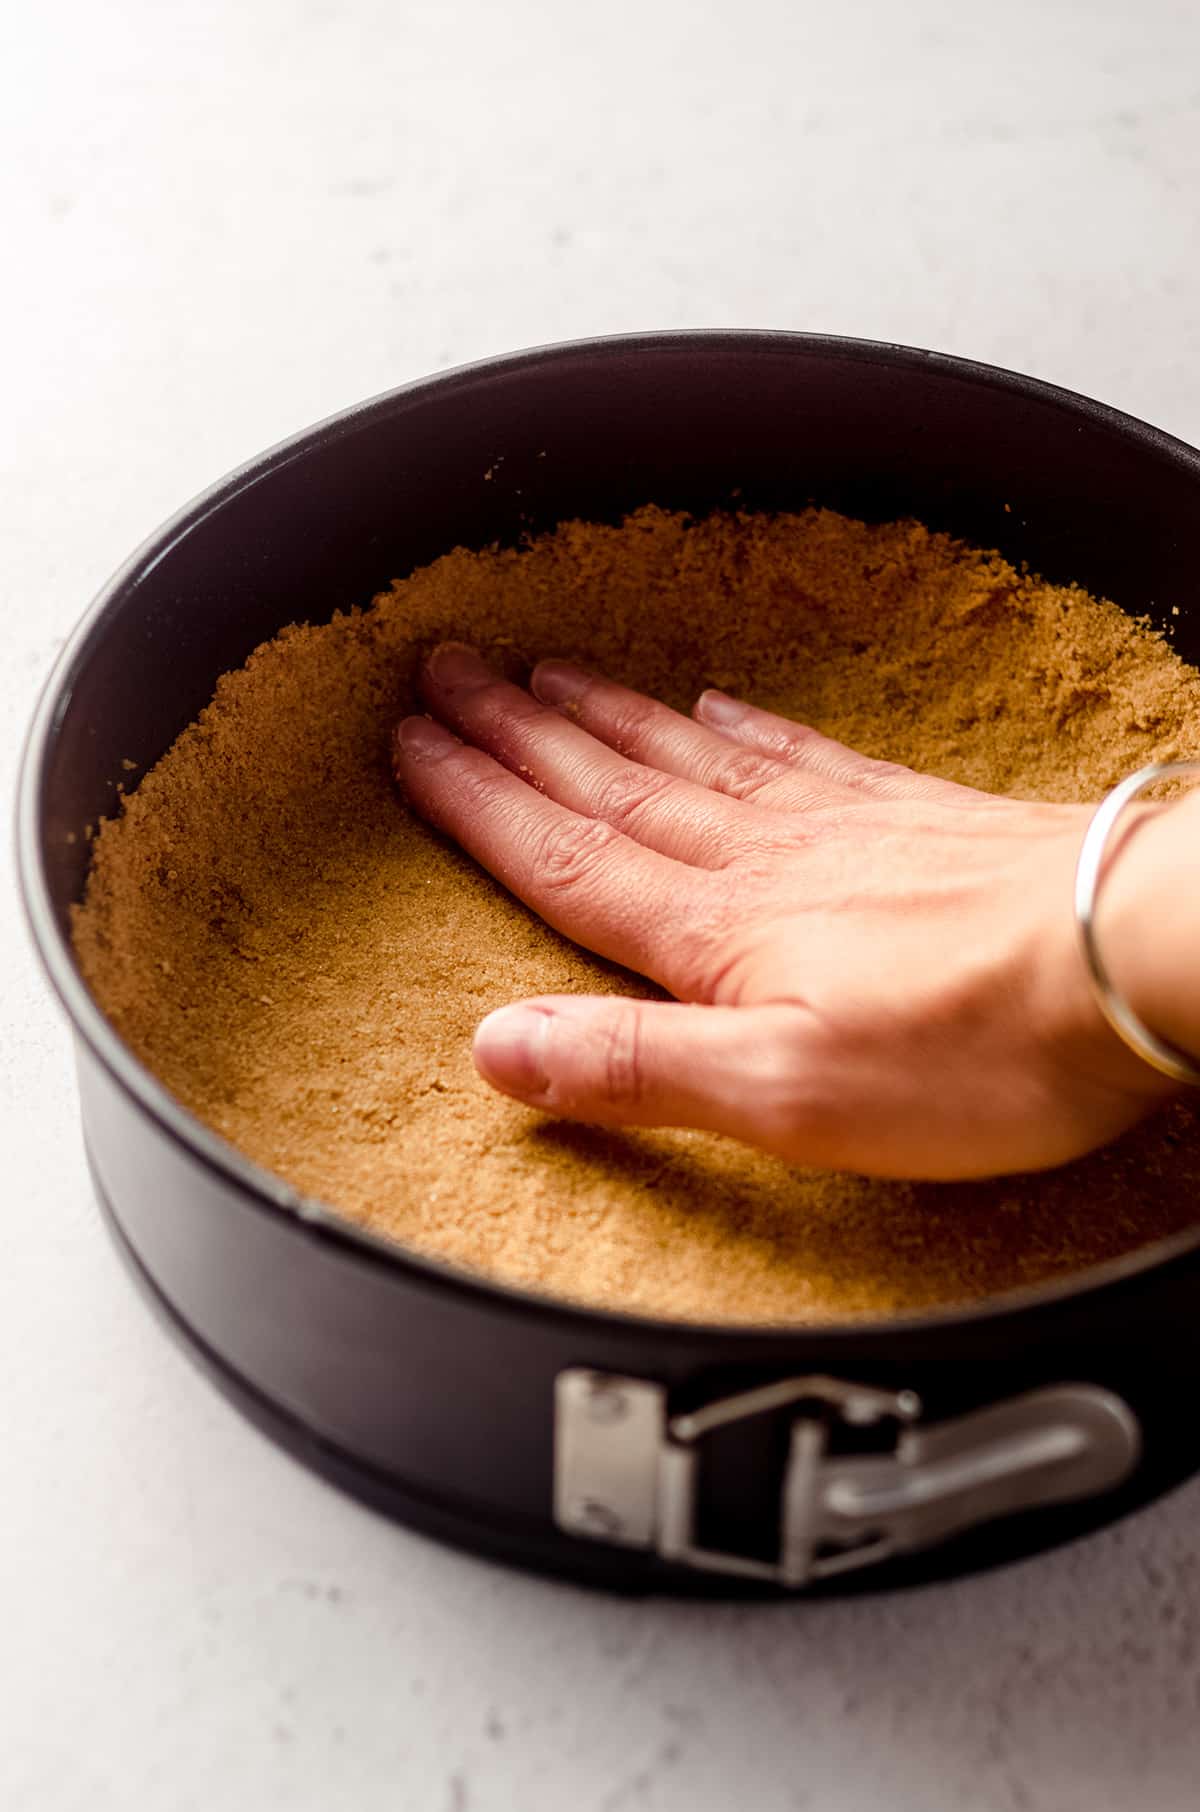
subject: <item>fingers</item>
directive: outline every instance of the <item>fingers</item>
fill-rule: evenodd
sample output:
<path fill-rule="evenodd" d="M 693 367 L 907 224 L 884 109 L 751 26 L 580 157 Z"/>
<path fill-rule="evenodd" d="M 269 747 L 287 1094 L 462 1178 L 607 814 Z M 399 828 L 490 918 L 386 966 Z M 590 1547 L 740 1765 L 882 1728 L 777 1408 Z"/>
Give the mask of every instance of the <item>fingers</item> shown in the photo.
<path fill-rule="evenodd" d="M 682 1126 L 722 1133 L 779 1153 L 804 1145 L 807 1113 L 819 1114 L 815 1095 L 811 1111 L 804 1102 L 803 1065 L 795 1063 L 797 1009 L 784 1006 L 749 1008 L 688 1005 L 609 997 L 551 996 L 507 1006 L 489 1015 L 477 1029 L 473 1056 L 481 1076 L 503 1092 L 555 1115 L 609 1125 Z"/>
<path fill-rule="evenodd" d="M 789 766 L 802 766 L 807 771 L 846 786 L 863 782 L 879 764 L 807 726 L 759 709 L 718 690 L 706 690 L 692 707 L 698 720 L 739 744 Z"/>
<path fill-rule="evenodd" d="M 460 644 L 445 644 L 434 652 L 423 674 L 422 687 L 432 711 L 461 735 L 560 804 L 587 817 L 601 819 L 634 840 L 695 866 L 720 868 L 761 840 L 762 827 L 745 807 L 702 786 L 627 759 L 562 715 L 496 675 L 473 650 Z"/>
<path fill-rule="evenodd" d="M 538 699 L 559 709 L 590 734 L 636 760 L 746 802 L 778 812 L 800 812 L 866 791 L 885 797 L 955 795 L 965 803 L 981 797 L 973 791 L 861 755 L 811 728 L 760 710 L 711 689 L 700 696 L 691 719 L 637 693 L 569 663 L 555 660 L 541 663 L 532 674 L 531 687 Z"/>
<path fill-rule="evenodd" d="M 786 764 L 746 746 L 643 695 L 561 660 L 540 662 L 531 676 L 531 690 L 542 703 L 553 706 L 590 734 L 631 759 L 744 802 L 780 804 L 778 788 L 790 776 Z"/>
<path fill-rule="evenodd" d="M 703 927 L 709 914 L 712 877 L 639 844 L 602 821 L 582 817 L 536 791 L 481 750 L 463 744 L 439 724 L 413 716 L 398 725 L 393 741 L 393 771 L 416 811 L 454 839 L 501 882 L 556 929 L 595 952 L 653 978 L 675 994 L 689 997 L 703 989 Z"/>

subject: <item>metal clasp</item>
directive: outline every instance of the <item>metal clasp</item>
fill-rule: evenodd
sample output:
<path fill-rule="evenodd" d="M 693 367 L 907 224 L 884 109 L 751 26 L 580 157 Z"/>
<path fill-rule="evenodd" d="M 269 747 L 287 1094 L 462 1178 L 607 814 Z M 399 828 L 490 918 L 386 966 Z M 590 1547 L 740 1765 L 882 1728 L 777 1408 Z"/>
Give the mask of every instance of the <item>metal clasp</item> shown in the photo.
<path fill-rule="evenodd" d="M 797 1377 L 718 1399 L 696 1410 L 670 1417 L 665 1388 L 655 1382 L 572 1367 L 556 1379 L 555 1521 L 565 1532 L 593 1540 L 652 1550 L 675 1564 L 795 1588 L 939 1542 L 976 1524 L 1021 1510 L 1090 1497 L 1114 1487 L 1132 1472 L 1140 1453 L 1140 1428 L 1128 1405 L 1104 1388 L 1083 1384 L 1058 1384 L 938 1422 L 923 1422 L 921 1401 L 912 1390 L 889 1391 L 823 1376 Z M 733 1423 L 787 1411 L 791 1413 L 772 1561 L 703 1546 L 697 1541 L 703 1441 Z M 871 1451 L 854 1451 L 855 1431 L 869 1431 Z"/>

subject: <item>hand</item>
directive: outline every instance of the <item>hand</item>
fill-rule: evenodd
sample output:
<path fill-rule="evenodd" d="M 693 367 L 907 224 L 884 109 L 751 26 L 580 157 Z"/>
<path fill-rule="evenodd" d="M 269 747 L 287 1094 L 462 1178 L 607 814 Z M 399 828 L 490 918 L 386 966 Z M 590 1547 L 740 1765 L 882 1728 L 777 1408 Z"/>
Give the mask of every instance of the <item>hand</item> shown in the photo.
<path fill-rule="evenodd" d="M 394 734 L 394 771 L 414 809 L 450 836 L 544 919 L 580 944 L 658 982 L 674 1002 L 558 995 L 502 1008 L 481 1022 L 473 1049 L 478 1070 L 494 1086 L 543 1111 L 606 1124 L 690 1126 L 725 1133 L 802 1164 L 913 1178 L 964 1177 L 1053 1166 L 1113 1138 L 1172 1090 L 1113 1037 L 1093 1005 L 1075 940 L 1070 886 L 1090 808 L 1010 801 L 863 757 L 816 732 L 711 691 L 699 697 L 692 718 L 562 661 L 542 662 L 526 691 L 499 678 L 470 650 L 452 643 L 434 652 L 421 682 L 433 718 L 407 717 Z"/>

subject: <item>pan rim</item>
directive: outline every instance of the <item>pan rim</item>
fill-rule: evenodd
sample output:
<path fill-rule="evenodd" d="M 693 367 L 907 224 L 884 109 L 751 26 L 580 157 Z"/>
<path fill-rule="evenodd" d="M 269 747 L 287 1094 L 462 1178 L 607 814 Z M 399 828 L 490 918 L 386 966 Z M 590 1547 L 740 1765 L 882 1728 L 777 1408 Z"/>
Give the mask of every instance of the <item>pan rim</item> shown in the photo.
<path fill-rule="evenodd" d="M 69 636 L 44 686 L 26 737 L 20 767 L 15 824 L 17 869 L 24 910 L 41 966 L 78 1039 L 143 1114 L 235 1193 L 242 1206 L 287 1222 L 295 1233 L 334 1243 L 361 1263 L 466 1298 L 480 1308 L 582 1328 L 590 1325 L 676 1340 L 703 1339 L 719 1354 L 776 1356 L 780 1345 L 884 1349 L 891 1342 L 995 1325 L 1130 1284 L 1200 1251 L 1200 1218 L 1194 1228 L 1082 1271 L 994 1296 L 907 1315 L 863 1316 L 822 1323 L 700 1321 L 666 1318 L 579 1302 L 506 1283 L 370 1233 L 250 1159 L 183 1106 L 123 1041 L 88 989 L 53 909 L 42 841 L 42 806 L 50 757 L 77 675 L 126 599 L 172 549 L 208 517 L 273 473 L 411 402 L 516 375 L 534 366 L 583 358 L 599 362 L 647 352 L 734 350 L 747 354 L 805 356 L 921 370 L 1051 406 L 1182 466 L 1200 483 L 1200 452 L 1166 432 L 1090 397 L 1005 368 L 899 343 L 770 329 L 674 329 L 549 343 L 473 362 L 407 382 L 329 416 L 252 457 L 187 502 L 144 540 L 102 587 Z"/>

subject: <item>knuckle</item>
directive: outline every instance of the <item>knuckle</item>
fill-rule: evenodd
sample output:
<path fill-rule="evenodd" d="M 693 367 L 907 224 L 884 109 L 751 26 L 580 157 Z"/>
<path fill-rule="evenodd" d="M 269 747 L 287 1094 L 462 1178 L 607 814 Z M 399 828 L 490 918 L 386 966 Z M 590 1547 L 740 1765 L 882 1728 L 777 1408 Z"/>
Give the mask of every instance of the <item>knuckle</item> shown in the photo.
<path fill-rule="evenodd" d="M 569 891 L 586 882 L 611 852 L 620 834 L 603 820 L 569 819 L 555 824 L 544 832 L 537 854 L 537 872 L 545 885 L 555 891 Z"/>
<path fill-rule="evenodd" d="M 485 757 L 468 745 L 461 744 L 446 753 L 442 759 L 425 770 L 431 802 L 445 808 L 459 806 L 482 810 L 489 804 L 490 765 Z"/>
<path fill-rule="evenodd" d="M 493 809 L 498 784 L 502 779 L 502 772 L 486 753 L 468 744 L 464 744 L 447 757 L 442 765 L 452 771 L 455 790 L 465 802 L 480 812 Z"/>
<path fill-rule="evenodd" d="M 742 801 L 751 801 L 780 779 L 780 769 L 777 763 L 764 758 L 745 748 L 734 748 L 716 757 L 707 781 L 718 790 Z"/>
<path fill-rule="evenodd" d="M 624 829 L 635 821 L 645 808 L 659 801 L 671 785 L 670 776 L 651 770 L 630 767 L 615 770 L 604 778 L 595 789 L 593 808 L 599 817 L 619 829 Z"/>
<path fill-rule="evenodd" d="M 830 749 L 829 739 L 808 724 L 790 723 L 779 733 L 777 751 L 780 758 L 789 762 L 804 763 L 828 756 Z"/>
<path fill-rule="evenodd" d="M 644 1092 L 644 1070 L 642 1054 L 642 1013 L 636 1005 L 630 1005 L 613 1014 L 606 1028 L 602 1080 L 605 1102 L 612 1106 L 626 1109 L 642 1102 Z"/>

